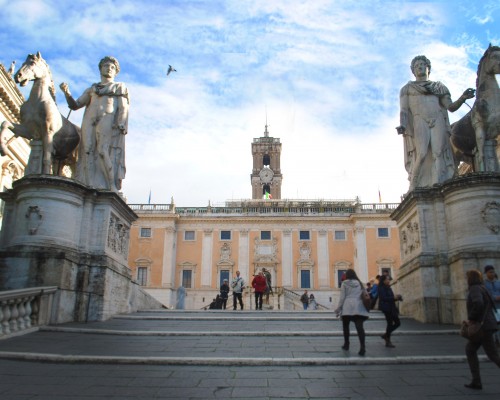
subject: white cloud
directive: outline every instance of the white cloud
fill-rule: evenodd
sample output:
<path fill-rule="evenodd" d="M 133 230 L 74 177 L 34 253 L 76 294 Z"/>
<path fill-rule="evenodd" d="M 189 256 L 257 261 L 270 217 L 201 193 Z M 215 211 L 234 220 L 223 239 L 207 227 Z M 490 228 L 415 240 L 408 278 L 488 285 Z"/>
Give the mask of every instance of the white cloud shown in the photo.
<path fill-rule="evenodd" d="M 9 41 L 3 49 L 8 60 L 40 49 L 51 66 L 56 83 L 68 81 L 75 97 L 98 79 L 97 62 L 105 55 L 115 55 L 123 68 L 117 79 L 126 83 L 131 93 L 130 125 L 127 140 L 127 174 L 124 184 L 124 193 L 130 202 L 146 202 L 151 188 L 153 202 L 169 203 L 172 195 L 178 205 L 203 205 L 228 199 L 250 197 L 251 143 L 253 138 L 262 136 L 267 113 L 271 136 L 282 138 L 283 197 L 322 198 L 352 198 L 356 196 L 367 202 L 378 201 L 379 188 L 384 201 L 397 201 L 408 187 L 403 161 L 402 140 L 393 128 L 398 124 L 399 88 L 412 78 L 408 64 L 416 54 L 426 54 L 432 61 L 432 79 L 444 81 L 455 99 L 469 86 L 474 86 L 477 62 L 485 48 L 485 34 L 465 29 L 457 34 L 456 27 L 466 24 L 453 0 L 438 3 L 428 2 L 380 1 L 366 2 L 323 0 L 187 1 L 119 1 L 74 1 L 60 7 L 56 1 L 34 1 L 35 9 L 28 18 L 31 24 L 23 23 L 23 10 L 9 6 L 4 23 Z M 81 111 L 71 114 L 72 121 L 79 123 L 83 115 Z M 58 97 L 62 114 L 68 113 L 60 92 Z M 166 77 L 167 64 L 172 64 L 178 71 Z M 496 19 L 498 11 L 488 7 L 488 18 Z M 465 107 L 450 118 L 457 118 L 466 111 Z"/>

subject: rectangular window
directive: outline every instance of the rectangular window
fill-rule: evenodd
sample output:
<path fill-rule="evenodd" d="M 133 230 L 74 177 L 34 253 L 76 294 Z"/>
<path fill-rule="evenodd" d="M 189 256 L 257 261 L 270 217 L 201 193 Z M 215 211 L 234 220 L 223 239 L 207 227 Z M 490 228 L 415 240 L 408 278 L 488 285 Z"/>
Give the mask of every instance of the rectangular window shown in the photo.
<path fill-rule="evenodd" d="M 231 240 L 231 231 L 221 231 L 220 234 L 220 239 L 223 240 Z"/>
<path fill-rule="evenodd" d="M 140 228 L 140 237 L 143 238 L 150 238 L 151 236 L 151 228 Z"/>
<path fill-rule="evenodd" d="M 220 273 L 220 286 L 218 287 L 222 286 L 224 279 L 227 279 L 229 284 L 229 270 L 221 270 Z"/>
<path fill-rule="evenodd" d="M 182 286 L 185 288 L 192 288 L 192 270 L 183 270 L 182 273 Z"/>
<path fill-rule="evenodd" d="M 389 228 L 378 228 L 377 234 L 378 238 L 389 238 Z"/>
<path fill-rule="evenodd" d="M 310 276 L 310 271 L 308 270 L 301 270 L 301 288 L 307 289 L 311 287 Z"/>
<path fill-rule="evenodd" d="M 185 231 L 184 234 L 184 240 L 187 241 L 194 241 L 195 239 L 195 231 Z"/>
<path fill-rule="evenodd" d="M 336 230 L 334 233 L 334 238 L 335 240 L 344 241 L 346 240 L 346 232 L 343 230 Z"/>
<path fill-rule="evenodd" d="M 392 280 L 392 273 L 391 268 L 383 268 L 385 267 L 381 268 L 381 273 L 383 274 L 387 274 Z"/>
<path fill-rule="evenodd" d="M 339 269 L 338 271 L 337 269 L 337 280 L 338 288 L 340 288 L 343 281 L 343 279 L 347 270 L 343 269 Z"/>
<path fill-rule="evenodd" d="M 299 231 L 299 240 L 310 240 L 310 231 Z"/>
<path fill-rule="evenodd" d="M 261 240 L 271 240 L 271 231 L 261 231 Z"/>
<path fill-rule="evenodd" d="M 143 286 L 147 286 L 147 267 L 138 267 L 137 272 L 137 281 L 139 285 Z"/>

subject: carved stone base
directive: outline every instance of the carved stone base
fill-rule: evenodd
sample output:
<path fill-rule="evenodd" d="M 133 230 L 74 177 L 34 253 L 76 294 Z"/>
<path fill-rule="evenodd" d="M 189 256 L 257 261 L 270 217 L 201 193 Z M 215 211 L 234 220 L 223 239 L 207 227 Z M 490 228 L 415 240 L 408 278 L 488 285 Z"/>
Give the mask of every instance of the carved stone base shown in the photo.
<path fill-rule="evenodd" d="M 7 290 L 43 286 L 55 286 L 59 288 L 55 298 L 55 306 L 51 320 L 52 324 L 72 321 L 103 320 L 117 313 L 131 312 L 141 308 L 156 308 L 161 306 L 132 281 L 127 261 L 130 225 L 137 217 L 116 193 L 95 190 L 63 177 L 37 175 L 26 177 L 14 183 L 13 189 L 0 194 L 5 203 L 3 224 L 0 236 L 0 290 Z"/>
<path fill-rule="evenodd" d="M 486 264 L 500 265 L 500 173 L 477 173 L 463 176 L 431 188 L 418 188 L 409 194 L 391 216 L 397 223 L 399 227 L 402 264 L 399 271 L 396 291 L 404 296 L 404 300 L 400 305 L 401 312 L 424 322 L 452 323 L 458 324 L 466 317 L 465 304 L 467 287 L 464 273 L 470 269 L 478 269 L 482 272 Z"/>

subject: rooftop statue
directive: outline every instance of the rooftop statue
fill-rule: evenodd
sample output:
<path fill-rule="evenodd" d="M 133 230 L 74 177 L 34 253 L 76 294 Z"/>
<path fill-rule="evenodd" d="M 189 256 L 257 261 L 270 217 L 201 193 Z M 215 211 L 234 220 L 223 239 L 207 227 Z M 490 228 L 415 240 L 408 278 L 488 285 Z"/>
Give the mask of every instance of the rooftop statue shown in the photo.
<path fill-rule="evenodd" d="M 74 152 L 80 140 L 79 129 L 60 114 L 55 101 L 55 90 L 50 70 L 46 62 L 38 51 L 37 55 L 30 54 L 14 76 L 15 82 L 24 87 L 29 81 L 34 81 L 29 97 L 20 108 L 20 125 L 6 121 L 2 123 L 0 131 L 0 154 L 5 155 L 8 151 L 6 144 L 6 135 L 8 130 L 12 131 L 15 136 L 20 136 L 29 140 L 42 140 L 42 155 L 33 156 L 33 149 L 30 158 L 30 163 L 34 160 L 41 158 L 41 167 L 29 165 L 27 169 L 32 173 L 61 175 L 64 165 L 74 165 Z"/>
<path fill-rule="evenodd" d="M 451 126 L 451 140 L 457 150 L 459 161 L 465 161 L 472 165 L 474 171 L 500 172 L 499 163 L 500 148 L 495 142 L 500 133 L 500 88 L 494 74 L 500 74 L 500 47 L 490 45 L 479 62 L 476 82 L 477 96 L 471 111 Z"/>
<path fill-rule="evenodd" d="M 405 167 L 409 174 L 410 190 L 420 187 L 428 187 L 445 181 L 454 177 L 456 169 L 450 138 L 450 125 L 447 112 L 458 110 L 465 100 L 474 97 L 474 89 L 467 89 L 456 102 L 452 102 L 449 91 L 445 85 L 438 81 L 434 82 L 429 80 L 431 65 L 430 61 L 424 56 L 416 56 L 411 63 L 411 69 L 416 79 L 407 83 L 400 91 L 400 125 L 395 129 L 404 136 Z"/>
<path fill-rule="evenodd" d="M 82 137 L 79 149 L 76 175 L 76 179 L 89 186 L 100 189 L 105 189 L 117 192 L 121 189 L 122 181 L 125 176 L 125 137 L 127 133 L 128 123 L 129 97 L 127 88 L 123 83 L 113 82 L 120 69 L 119 62 L 113 57 L 106 56 L 100 61 L 99 66 L 101 81 L 92 85 L 76 100 L 72 96 L 66 83 L 62 83 L 60 87 L 64 93 L 70 110 L 75 110 L 85 107 L 85 111 L 82 122 Z"/>

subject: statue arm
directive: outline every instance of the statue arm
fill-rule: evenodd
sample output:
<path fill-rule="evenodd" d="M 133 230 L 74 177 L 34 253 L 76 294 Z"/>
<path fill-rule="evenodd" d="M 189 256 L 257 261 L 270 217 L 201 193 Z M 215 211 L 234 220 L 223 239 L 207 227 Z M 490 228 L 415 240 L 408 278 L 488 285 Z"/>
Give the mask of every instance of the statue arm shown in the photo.
<path fill-rule="evenodd" d="M 408 118 L 409 120 L 409 105 L 407 89 L 407 84 L 400 90 L 400 126 L 396 127 L 398 134 L 406 134 L 407 128 L 409 123 Z"/>
<path fill-rule="evenodd" d="M 115 116 L 115 120 L 114 127 L 120 130 L 121 134 L 127 134 L 128 130 L 128 115 L 129 105 L 128 96 L 119 96 L 118 99 L 118 103 L 117 110 Z"/>
<path fill-rule="evenodd" d="M 451 101 L 451 97 L 448 95 L 443 96 L 442 100 L 441 100 L 444 107 L 446 107 L 448 111 L 453 112 L 457 111 L 465 102 L 468 99 L 473 98 L 475 94 L 475 90 L 471 88 L 469 88 L 464 91 L 464 93 L 454 102 Z"/>
<path fill-rule="evenodd" d="M 90 97 L 88 92 L 89 90 L 88 88 L 81 97 L 77 100 L 74 99 L 71 94 L 69 90 L 69 87 L 67 83 L 61 83 L 60 88 L 63 92 L 65 96 L 68 106 L 71 110 L 77 110 L 88 104 Z"/>

